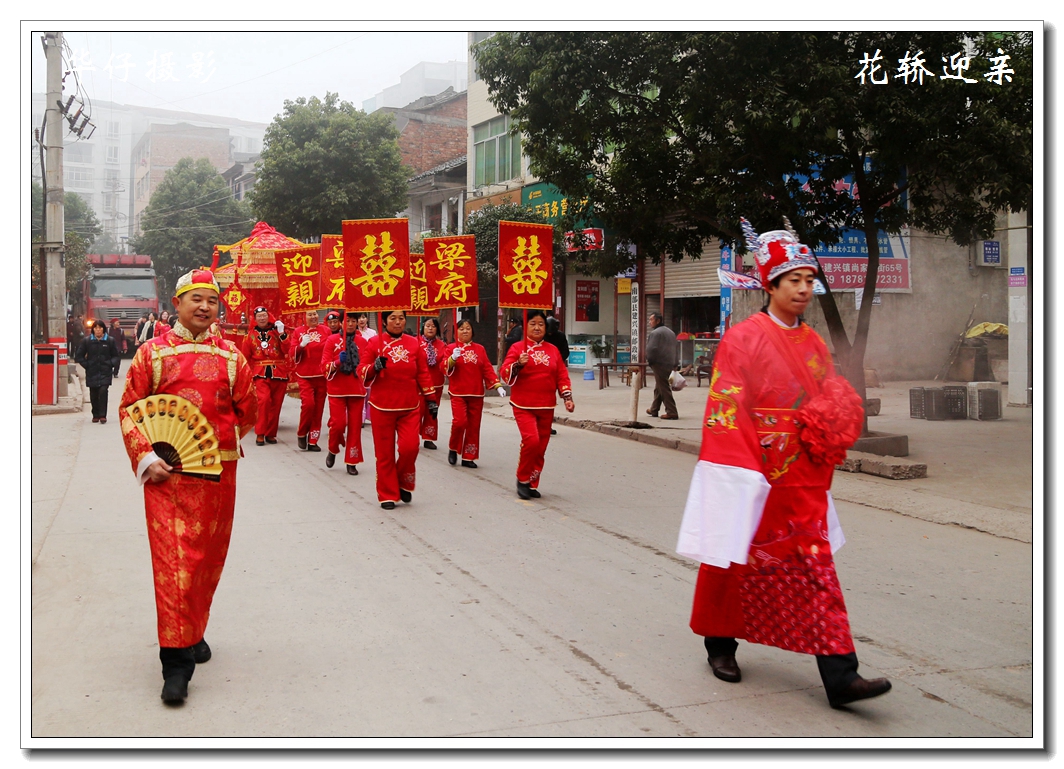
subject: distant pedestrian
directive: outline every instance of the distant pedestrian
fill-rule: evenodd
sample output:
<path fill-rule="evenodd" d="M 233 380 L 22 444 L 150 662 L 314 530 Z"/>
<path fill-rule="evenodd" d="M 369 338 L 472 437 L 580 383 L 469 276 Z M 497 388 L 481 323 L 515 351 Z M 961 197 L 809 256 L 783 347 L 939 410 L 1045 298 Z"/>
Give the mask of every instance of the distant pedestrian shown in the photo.
<path fill-rule="evenodd" d="M 651 330 L 647 335 L 646 348 L 646 361 L 650 366 L 655 378 L 655 389 L 653 402 L 646 413 L 657 418 L 660 407 L 664 406 L 665 414 L 660 418 L 670 420 L 678 420 L 678 412 L 668 378 L 677 365 L 677 349 L 675 333 L 665 325 L 662 313 L 654 312 L 649 315 Z"/>
<path fill-rule="evenodd" d="M 560 323 L 553 315 L 546 317 L 547 330 L 544 340 L 549 343 L 554 345 L 558 350 L 564 366 L 568 367 L 569 351 L 569 346 L 565 335 L 560 330 Z M 556 435 L 557 431 L 552 426 L 551 431 L 551 435 Z"/>
<path fill-rule="evenodd" d="M 156 334 L 156 328 L 157 318 L 154 312 L 150 312 L 137 334 L 137 340 L 138 346 L 153 338 Z"/>
<path fill-rule="evenodd" d="M 107 423 L 108 389 L 120 366 L 120 359 L 112 339 L 106 336 L 106 328 L 102 321 L 93 321 L 91 334 L 80 342 L 74 358 L 75 363 L 84 367 L 87 387 L 89 388 L 93 423 Z"/>
<path fill-rule="evenodd" d="M 507 330 L 503 342 L 503 353 L 502 357 L 504 360 L 511 346 L 522 339 L 523 329 L 521 321 L 516 316 L 511 316 L 508 320 Z"/>
<path fill-rule="evenodd" d="M 127 352 L 127 342 L 124 330 L 121 327 L 119 320 L 117 318 L 112 320 L 111 326 L 108 330 L 108 336 L 114 341 L 116 349 L 121 357 Z"/>

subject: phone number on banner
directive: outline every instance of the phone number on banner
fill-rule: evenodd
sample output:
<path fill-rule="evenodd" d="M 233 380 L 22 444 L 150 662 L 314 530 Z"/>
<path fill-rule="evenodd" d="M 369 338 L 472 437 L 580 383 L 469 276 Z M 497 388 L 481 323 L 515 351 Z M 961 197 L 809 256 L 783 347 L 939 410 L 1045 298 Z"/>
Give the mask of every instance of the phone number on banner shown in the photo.
<path fill-rule="evenodd" d="M 868 266 L 868 260 L 863 258 L 820 257 L 819 259 L 829 286 L 834 291 L 846 291 L 861 288 L 865 285 Z M 912 292 L 908 259 L 880 259 L 875 289 L 881 291 Z"/>

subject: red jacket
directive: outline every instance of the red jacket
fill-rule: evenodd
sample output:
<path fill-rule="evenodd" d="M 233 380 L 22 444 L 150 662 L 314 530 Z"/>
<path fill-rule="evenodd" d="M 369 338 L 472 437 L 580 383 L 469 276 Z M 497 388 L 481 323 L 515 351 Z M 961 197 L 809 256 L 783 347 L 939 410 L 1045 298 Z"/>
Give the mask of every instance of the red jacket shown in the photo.
<path fill-rule="evenodd" d="M 446 344 L 441 340 L 437 337 L 430 342 L 436 353 L 436 365 L 428 365 L 428 368 L 434 391 L 438 391 L 442 389 L 445 379 L 445 372 L 446 362 L 444 357 Z M 427 349 L 430 343 L 423 337 L 419 337 L 419 341 L 422 348 L 426 354 L 426 362 L 428 359 L 428 353 Z"/>
<path fill-rule="evenodd" d="M 327 395 L 331 397 L 360 397 L 365 396 L 366 390 L 356 370 L 350 373 L 340 371 L 339 354 L 346 349 L 347 341 L 346 334 L 342 333 L 331 334 L 324 344 L 322 353 L 319 363 L 319 369 L 326 378 Z M 365 361 L 368 355 L 365 340 L 356 331 L 355 338 L 356 346 L 358 350 L 360 364 Z"/>
<path fill-rule="evenodd" d="M 243 341 L 241 350 L 251 367 L 253 377 L 280 380 L 287 380 L 289 371 L 287 356 L 289 348 L 289 333 L 279 334 L 272 323 L 264 330 L 252 325 Z"/>
<path fill-rule="evenodd" d="M 546 341 L 532 346 L 526 338 L 511 345 L 500 371 L 501 379 L 512 388 L 510 395 L 511 405 L 526 409 L 553 409 L 556 405 L 556 392 L 564 397 L 571 394 L 571 384 L 567 369 L 557 348 Z M 524 367 L 516 366 L 519 356 L 528 349 L 529 361 Z"/>
<path fill-rule="evenodd" d="M 292 333 L 291 350 L 295 374 L 301 378 L 317 378 L 323 375 L 321 368 L 322 353 L 328 339 L 333 333 L 326 324 L 319 324 L 313 327 L 300 326 Z M 302 336 L 308 333 L 311 337 L 310 343 L 305 346 L 301 345 Z"/>
<path fill-rule="evenodd" d="M 486 387 L 496 387 L 499 383 L 499 379 L 491 365 L 484 347 L 474 342 L 464 345 L 456 342 L 447 346 L 444 352 L 449 380 L 448 389 L 452 396 L 483 397 Z M 461 349 L 462 353 L 456 362 L 450 357 L 455 349 Z"/>
<path fill-rule="evenodd" d="M 433 393 L 434 389 L 428 367 L 426 355 L 417 338 L 403 333 L 397 340 L 385 332 L 367 341 L 365 356 L 357 370 L 364 384 L 372 385 L 369 397 L 370 404 L 377 409 L 387 411 L 402 411 L 420 408 L 422 397 Z M 378 372 L 374 369 L 377 357 L 384 357 L 388 360 L 385 368 Z"/>

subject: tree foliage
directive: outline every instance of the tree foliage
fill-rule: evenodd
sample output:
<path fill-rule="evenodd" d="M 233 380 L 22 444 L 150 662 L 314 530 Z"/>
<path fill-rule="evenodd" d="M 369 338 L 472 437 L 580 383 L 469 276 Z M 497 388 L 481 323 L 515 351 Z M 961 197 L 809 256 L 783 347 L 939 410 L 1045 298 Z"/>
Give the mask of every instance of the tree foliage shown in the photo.
<path fill-rule="evenodd" d="M 1030 34 L 961 32 L 649 32 L 561 33 L 499 33 L 479 44 L 475 54 L 492 101 L 523 135 L 531 172 L 573 197 L 587 197 L 596 215 L 652 259 L 698 257 L 705 242 L 718 238 L 744 249 L 738 218 L 745 215 L 758 230 L 780 229 L 786 215 L 803 241 L 814 248 L 837 243 L 843 227 L 864 230 L 869 248 L 868 280 L 852 346 L 831 294 L 820 297 L 834 345 L 850 379 L 863 391 L 863 361 L 878 261 L 877 231 L 896 233 L 908 225 L 946 235 L 961 245 L 992 234 L 996 212 L 1027 210 L 1031 204 L 1033 141 L 1032 41 Z M 969 83 L 930 77 L 945 72 L 940 58 L 970 51 Z M 922 83 L 899 80 L 899 60 L 921 52 L 928 72 Z M 1012 81 L 996 85 L 984 77 L 999 47 L 1009 58 Z M 878 53 L 886 85 L 861 84 L 861 58 Z"/>
<path fill-rule="evenodd" d="M 71 301 L 76 302 L 80 297 L 81 281 L 87 271 L 86 254 L 90 252 L 101 233 L 101 226 L 94 212 L 78 194 L 69 191 L 64 193 L 64 234 L 65 248 L 63 259 L 66 278 L 66 289 L 70 294 Z M 39 244 L 43 240 L 42 233 L 43 188 L 39 182 L 31 180 L 31 286 L 34 304 L 40 302 L 41 277 Z"/>
<path fill-rule="evenodd" d="M 324 101 L 315 97 L 284 101 L 284 115 L 277 116 L 266 131 L 261 164 L 250 200 L 257 217 L 290 236 L 302 239 L 340 232 L 343 219 L 391 217 L 404 208 L 406 201 L 408 170 L 403 167 L 397 141 L 398 132 L 390 115 L 385 113 L 366 114 L 345 101 L 339 102 L 337 94 L 327 92 Z"/>
<path fill-rule="evenodd" d="M 194 268 L 210 264 L 215 244 L 231 244 L 247 236 L 253 223 L 248 206 L 234 198 L 226 183 L 208 159 L 185 157 L 169 170 L 154 192 L 141 218 L 141 232 L 131 244 L 135 252 L 152 256 L 157 275 L 164 281 L 159 294 L 173 287 L 178 277 Z"/>

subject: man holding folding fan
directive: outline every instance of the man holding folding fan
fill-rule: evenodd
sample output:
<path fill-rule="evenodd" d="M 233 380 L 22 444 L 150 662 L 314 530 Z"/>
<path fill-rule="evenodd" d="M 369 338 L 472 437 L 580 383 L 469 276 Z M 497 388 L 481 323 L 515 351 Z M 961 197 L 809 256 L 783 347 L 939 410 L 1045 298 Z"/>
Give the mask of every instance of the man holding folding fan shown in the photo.
<path fill-rule="evenodd" d="M 160 653 L 164 682 L 161 698 L 168 704 L 182 704 L 197 663 L 207 662 L 212 652 L 203 637 L 213 596 L 222 572 L 231 534 L 236 492 L 236 466 L 240 453 L 239 440 L 255 426 L 257 404 L 251 370 L 246 360 L 233 344 L 209 331 L 219 312 L 219 288 L 210 270 L 194 270 L 178 279 L 172 301 L 178 319 L 174 326 L 140 346 L 130 366 L 119 410 L 122 433 L 134 472 L 143 485 L 155 589 Z M 174 394 L 190 402 L 214 431 L 220 451 L 222 470 L 216 481 L 190 475 L 160 459 L 149 439 L 138 428 L 128 411 L 133 403 L 155 394 Z"/>

